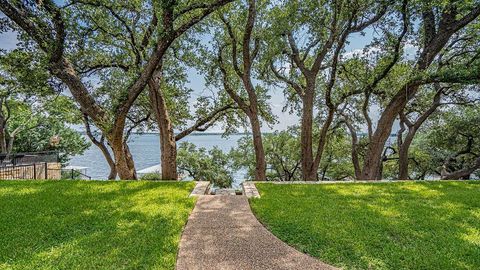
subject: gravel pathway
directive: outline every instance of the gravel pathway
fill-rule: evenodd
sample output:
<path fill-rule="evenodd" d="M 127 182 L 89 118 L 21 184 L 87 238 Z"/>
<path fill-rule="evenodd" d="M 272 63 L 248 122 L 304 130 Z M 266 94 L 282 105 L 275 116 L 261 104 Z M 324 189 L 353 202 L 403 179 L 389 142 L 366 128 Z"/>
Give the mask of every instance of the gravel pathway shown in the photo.
<path fill-rule="evenodd" d="M 177 263 L 177 270 L 206 269 L 210 270 L 219 269 L 225 270 L 236 269 L 337 269 L 292 248 L 274 236 L 259 223 L 251 211 L 247 198 L 243 196 L 211 196 L 205 195 L 198 198 L 195 208 L 189 218 L 181 239 Z"/>

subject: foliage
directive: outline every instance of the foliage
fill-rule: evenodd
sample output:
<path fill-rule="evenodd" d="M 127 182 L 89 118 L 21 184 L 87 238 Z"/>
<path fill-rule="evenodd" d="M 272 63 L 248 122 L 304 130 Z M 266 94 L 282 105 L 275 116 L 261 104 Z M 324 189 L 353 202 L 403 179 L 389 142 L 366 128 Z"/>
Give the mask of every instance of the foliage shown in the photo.
<path fill-rule="evenodd" d="M 434 118 L 428 126 L 421 132 L 421 136 L 417 137 L 414 143 L 415 151 L 420 155 L 428 156 L 425 161 L 422 167 L 432 175 L 439 175 L 444 168 L 449 172 L 455 171 L 471 167 L 475 164 L 475 161 L 480 153 L 480 144 L 479 140 L 480 128 L 480 108 L 475 105 L 473 106 L 463 106 L 451 108 L 442 112 Z M 477 178 L 480 173 L 477 169 Z"/>
<path fill-rule="evenodd" d="M 219 187 L 230 187 L 233 180 L 233 173 L 231 169 L 231 162 L 230 162 L 227 154 L 223 153 L 224 152 L 217 147 L 207 151 L 204 147 L 197 148 L 194 144 L 186 142 L 182 142 L 179 147 L 177 155 L 177 161 L 180 174 L 186 175 L 197 181 L 208 181 Z"/>
<path fill-rule="evenodd" d="M 330 134 L 328 139 L 328 143 L 325 149 L 324 157 L 321 162 L 320 166 L 319 179 L 322 180 L 333 180 L 337 181 L 354 179 L 354 175 L 355 176 L 351 158 L 351 142 L 345 130 L 340 129 Z"/>
<path fill-rule="evenodd" d="M 200 4 L 190 1 L 133 1 L 122 3 L 108 1 L 70 1 L 59 3 L 52 0 L 26 3 L 6 0 L 0 5 L 0 9 L 9 20 L 2 20 L 1 32 L 11 28 L 19 33 L 20 43 L 18 47 L 25 51 L 31 51 L 45 58 L 49 73 L 65 84 L 80 108 L 86 123 L 90 121 L 99 129 L 114 153 L 116 171 L 121 179 L 136 179 L 134 163 L 126 143 L 130 132 L 141 124 L 142 128 L 150 128 L 147 122 L 151 113 L 146 113 L 146 117 L 138 112 L 146 109 L 155 108 L 157 116 L 159 108 L 170 101 L 168 96 L 178 96 L 179 103 L 180 107 L 171 114 L 188 115 L 187 90 L 183 87 L 167 87 L 168 94 L 160 94 L 162 101 L 152 106 L 137 99 L 147 100 L 144 89 L 157 87 L 163 76 L 162 72 L 167 70 L 169 49 L 175 47 L 177 41 L 190 29 L 216 10 L 233 0 L 213 0 Z"/>
<path fill-rule="evenodd" d="M 6 138 L 4 144 L 12 143 L 12 152 L 30 152 L 54 150 L 59 152 L 60 162 L 67 162 L 71 156 L 83 153 L 89 145 L 80 133 L 71 127 L 80 123 L 80 112 L 71 98 L 60 94 L 62 90 L 50 76 L 40 57 L 21 50 L 14 51 L 0 55 L 0 78 L 3 82 L 0 87 L 0 96 L 2 100 L 0 117 L 4 123 L 0 132 Z M 60 139 L 59 145 L 51 145 L 50 139 L 57 135 Z"/>
<path fill-rule="evenodd" d="M 263 139 L 263 144 L 265 152 L 265 157 L 267 165 L 267 181 L 289 181 L 298 180 L 300 177 L 300 168 L 298 146 L 299 148 L 299 140 L 297 130 L 293 128 L 289 129 L 290 130 L 264 134 Z M 238 141 L 238 146 L 232 150 L 229 154 L 234 163 L 234 167 L 238 170 L 245 170 L 246 172 L 245 178 L 253 181 L 255 173 L 255 157 L 253 149 L 253 143 L 250 136 L 246 136 Z"/>
<path fill-rule="evenodd" d="M 297 127 L 292 127 L 287 130 L 264 134 L 263 141 L 267 166 L 267 181 L 301 181 L 300 155 L 299 151 L 300 143 L 299 131 Z M 336 180 L 353 179 L 354 173 L 350 153 L 351 142 L 343 129 L 330 134 L 329 141 L 325 150 L 325 158 L 323 159 L 318 172 L 319 176 L 319 180 Z M 255 158 L 253 150 L 253 144 L 250 136 L 239 139 L 237 148 L 232 149 L 229 154 L 234 163 L 235 170 L 246 170 L 246 179 L 253 180 L 255 167 Z"/>
<path fill-rule="evenodd" d="M 14 144 L 14 152 L 26 152 L 49 151 L 57 151 L 59 154 L 59 158 L 60 162 L 65 163 L 74 155 L 81 155 L 91 144 L 76 130 L 72 128 L 66 123 L 58 119 L 52 119 L 51 117 L 37 116 L 32 116 L 31 122 L 39 124 L 25 132 L 19 133 Z M 55 136 L 57 136 L 61 139 L 58 145 L 51 145 L 50 139 Z M 17 125 L 13 121 L 12 126 Z"/>
<path fill-rule="evenodd" d="M 463 182 L 408 182 L 361 184 L 286 185 L 266 184 L 257 184 L 261 197 L 250 201 L 252 209 L 259 220 L 268 227 L 271 232 L 281 239 L 299 250 L 343 269 L 477 269 L 480 264 L 480 226 L 480 203 L 478 196 L 480 189 L 480 181 Z"/>
<path fill-rule="evenodd" d="M 107 147 L 111 147 L 120 178 L 134 177 L 134 163 L 125 144 L 130 133 L 155 130 L 157 124 L 164 123 L 162 139 L 176 131 L 204 131 L 219 121 L 226 134 L 249 128 L 248 120 L 260 120 L 263 129 L 276 123 L 273 107 L 284 106 L 284 110 L 301 117 L 300 130 L 288 130 L 265 136 L 263 140 L 268 167 L 268 180 L 288 181 L 302 178 L 298 162 L 304 167 L 303 177 L 336 180 L 357 177 L 364 179 L 397 178 L 407 159 L 410 164 L 410 175 L 416 179 L 471 167 L 479 153 L 476 126 L 478 110 L 441 113 L 425 122 L 426 128 L 410 128 L 428 108 L 439 87 L 449 89 L 442 93 L 442 102 L 467 103 L 478 98 L 480 31 L 478 1 L 395 1 L 391 2 L 368 0 L 338 1 L 295 0 L 281 1 L 255 0 L 247 1 L 211 0 L 201 4 L 190 0 L 161 2 L 141 0 L 122 3 L 109 0 L 93 1 L 44 1 L 30 2 L 5 0 L 0 7 L 6 18 L 0 18 L 0 32 L 13 31 L 18 33 L 19 44 L 16 49 L 0 56 L 0 100 L 1 152 L 6 152 L 4 138 L 19 130 L 15 137 L 14 151 L 52 150 L 47 138 L 55 135 L 63 138 L 58 148 L 63 162 L 71 155 L 81 153 L 88 146 L 70 126 L 77 125 L 85 114 Z M 255 163 L 253 150 L 262 148 L 243 138 L 239 147 L 227 156 L 216 149 L 209 151 L 184 146 L 180 151 L 183 171 L 200 179 L 222 178 L 219 185 L 229 185 L 232 168 L 247 170 L 247 178 L 252 179 Z M 398 122 L 404 127 L 403 139 L 409 133 L 416 138 L 410 150 L 410 143 L 387 144 L 388 139 Z M 198 93 L 189 88 L 189 76 L 196 71 L 202 75 L 207 88 Z M 158 84 L 162 102 L 152 105 L 147 90 L 152 84 Z M 273 90 L 283 91 L 285 100 L 279 104 Z M 174 159 L 174 151 L 163 151 L 163 160 Z M 9 124 L 2 123 L 10 108 L 14 108 Z M 470 141 L 474 141 L 468 153 L 460 153 Z M 261 133 L 256 121 L 252 121 L 254 133 Z M 351 160 L 359 160 L 354 173 Z M 465 130 L 464 134 L 455 137 L 455 130 Z M 348 133 L 344 129 L 343 122 L 349 122 Z M 463 95 L 469 91 L 476 93 L 472 96 Z M 187 149 L 194 151 L 192 156 L 187 155 Z M 64 94 L 68 87 L 72 96 Z M 163 146 L 175 147 L 175 142 Z"/>
<path fill-rule="evenodd" d="M 160 173 L 148 173 L 143 175 L 142 175 L 140 179 L 143 180 L 161 180 L 162 178 Z"/>
<path fill-rule="evenodd" d="M 61 268 L 86 269 L 174 269 L 181 232 L 195 203 L 188 195 L 193 188 L 193 183 L 178 182 L 172 183 L 144 182 L 68 181 L 0 181 L 0 228 L 2 232 L 0 236 L 0 269 L 57 269 Z"/>

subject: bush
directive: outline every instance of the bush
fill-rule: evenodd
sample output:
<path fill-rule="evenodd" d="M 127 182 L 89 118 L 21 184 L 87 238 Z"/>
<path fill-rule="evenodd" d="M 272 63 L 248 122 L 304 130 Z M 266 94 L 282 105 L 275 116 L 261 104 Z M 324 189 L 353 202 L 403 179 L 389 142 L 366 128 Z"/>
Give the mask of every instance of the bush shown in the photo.
<path fill-rule="evenodd" d="M 142 175 L 140 178 L 140 180 L 162 180 L 161 175 L 160 173 L 149 173 Z"/>
<path fill-rule="evenodd" d="M 229 156 L 216 147 L 208 151 L 204 148 L 198 148 L 192 143 L 183 142 L 180 146 L 178 151 L 177 160 L 180 173 L 188 176 L 198 181 L 208 181 L 212 183 L 217 187 L 223 188 L 230 187 L 233 181 L 233 172 L 231 171 L 232 165 L 229 160 Z"/>

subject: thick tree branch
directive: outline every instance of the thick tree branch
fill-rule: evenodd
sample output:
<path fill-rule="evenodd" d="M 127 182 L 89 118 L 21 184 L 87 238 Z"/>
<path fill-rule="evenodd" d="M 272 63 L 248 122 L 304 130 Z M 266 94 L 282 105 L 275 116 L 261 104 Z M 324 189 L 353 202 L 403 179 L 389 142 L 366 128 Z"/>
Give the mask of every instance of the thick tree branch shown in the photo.
<path fill-rule="evenodd" d="M 250 109 L 250 107 L 245 100 L 241 97 L 233 90 L 228 81 L 228 74 L 224 64 L 223 57 L 223 48 L 221 47 L 219 48 L 218 57 L 218 64 L 222 75 L 222 79 L 223 85 L 225 90 L 229 95 L 240 107 L 244 112 L 249 113 Z"/>
<path fill-rule="evenodd" d="M 230 23 L 221 13 L 220 17 L 226 28 L 231 41 L 232 51 L 232 64 L 236 73 L 239 75 L 237 76 L 243 77 L 243 73 L 240 69 L 238 63 L 238 58 L 237 39 Z"/>
<path fill-rule="evenodd" d="M 270 68 L 275 76 L 280 80 L 282 81 L 293 88 L 300 97 L 301 97 L 304 95 L 304 91 L 302 86 L 282 75 L 274 66 L 273 62 L 270 63 Z"/>
<path fill-rule="evenodd" d="M 203 117 L 199 119 L 190 127 L 177 134 L 175 137 L 175 141 L 178 141 L 182 139 L 190 134 L 195 131 L 204 131 L 208 128 L 212 126 L 217 121 L 219 117 L 226 114 L 230 109 L 234 109 L 236 108 L 232 104 L 228 104 L 226 105 L 221 107 L 214 110 L 204 117 Z M 206 125 L 208 126 L 203 126 Z"/>

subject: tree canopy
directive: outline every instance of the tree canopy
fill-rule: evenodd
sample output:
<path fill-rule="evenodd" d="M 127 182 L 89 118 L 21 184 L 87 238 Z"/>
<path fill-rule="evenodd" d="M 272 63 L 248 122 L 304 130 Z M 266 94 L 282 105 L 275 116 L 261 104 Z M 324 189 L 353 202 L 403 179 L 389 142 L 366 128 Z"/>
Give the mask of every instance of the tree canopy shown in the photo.
<path fill-rule="evenodd" d="M 81 153 L 87 145 L 70 126 L 84 123 L 89 140 L 102 151 L 111 168 L 109 178 L 136 179 L 135 162 L 127 145 L 132 132 L 159 131 L 162 179 L 179 179 L 179 171 L 203 179 L 219 175 L 223 186 L 231 182 L 231 168 L 247 171 L 247 178 L 256 180 L 305 181 L 355 179 L 361 180 L 436 178 L 465 179 L 479 172 L 478 133 L 474 126 L 478 119 L 480 68 L 480 2 L 444 0 L 361 1 L 333 0 L 312 1 L 228 0 L 191 1 L 187 0 L 137 1 L 120 2 L 111 0 L 23 1 L 0 0 L 1 30 L 18 32 L 19 43 L 16 49 L 1 54 L 0 142 L 1 152 L 47 149 L 46 137 L 61 134 L 66 145 L 61 147 L 66 155 Z M 226 136 L 242 129 L 252 135 L 240 141 L 237 149 L 222 154 L 185 144 L 177 150 L 177 143 L 193 132 L 203 132 L 214 126 L 222 127 Z M 284 112 L 300 118 L 293 126 L 271 134 L 265 132 L 284 120 L 274 114 L 272 100 L 279 95 L 283 98 Z M 205 82 L 200 92 L 189 84 L 189 74 L 195 71 Z M 39 135 L 25 137 L 21 130 L 32 130 Z"/>

